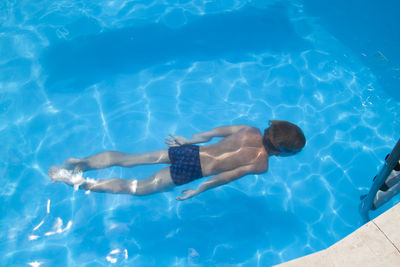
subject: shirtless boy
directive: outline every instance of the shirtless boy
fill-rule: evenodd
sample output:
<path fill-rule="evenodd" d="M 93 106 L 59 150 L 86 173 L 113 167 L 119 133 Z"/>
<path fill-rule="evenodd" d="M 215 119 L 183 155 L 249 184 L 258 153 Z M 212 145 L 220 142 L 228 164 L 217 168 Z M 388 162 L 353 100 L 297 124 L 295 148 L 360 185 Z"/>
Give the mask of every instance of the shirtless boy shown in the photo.
<path fill-rule="evenodd" d="M 114 151 L 103 152 L 81 159 L 71 158 L 59 167 L 52 166 L 48 172 L 53 181 L 59 181 L 86 190 L 111 193 L 129 194 L 141 196 L 166 191 L 174 187 L 188 183 L 198 178 L 212 176 L 201 184 L 197 189 L 182 191 L 183 196 L 178 196 L 176 200 L 185 200 L 212 188 L 228 183 L 249 174 L 259 174 L 268 171 L 268 157 L 273 156 L 286 156 L 293 155 L 301 151 L 306 142 L 305 136 L 299 127 L 289 122 L 273 120 L 263 134 L 255 127 L 240 125 L 219 127 L 209 131 L 193 135 L 192 139 L 187 139 L 181 136 L 170 135 L 165 141 L 169 148 L 145 153 L 131 154 Z M 172 164 L 160 170 L 147 178 L 139 180 L 114 178 L 100 181 L 85 179 L 78 175 L 81 179 L 72 179 L 76 173 L 81 173 L 90 170 L 107 168 L 112 166 L 131 167 L 149 164 Z M 215 144 L 199 146 L 193 144 L 209 142 L 214 137 L 224 138 Z"/>

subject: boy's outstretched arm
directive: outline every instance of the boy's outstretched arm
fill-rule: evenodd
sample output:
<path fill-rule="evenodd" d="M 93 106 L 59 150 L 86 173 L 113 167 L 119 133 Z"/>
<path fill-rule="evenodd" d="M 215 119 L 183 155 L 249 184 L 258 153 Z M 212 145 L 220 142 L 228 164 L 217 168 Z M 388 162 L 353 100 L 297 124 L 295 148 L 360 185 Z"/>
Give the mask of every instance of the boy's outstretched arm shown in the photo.
<path fill-rule="evenodd" d="M 184 137 L 180 136 L 175 136 L 171 134 L 168 135 L 172 138 L 165 138 L 165 143 L 170 147 L 179 146 L 183 145 L 190 144 L 204 143 L 209 141 L 214 137 L 225 137 L 235 133 L 242 129 L 251 126 L 241 125 L 235 125 L 233 126 L 228 126 L 218 127 L 208 131 L 196 134 L 193 135 L 191 139 L 188 139 Z"/>
<path fill-rule="evenodd" d="M 175 199 L 180 200 L 185 200 L 201 193 L 212 188 L 225 184 L 240 178 L 248 174 L 255 173 L 255 171 L 254 166 L 250 165 L 246 165 L 248 166 L 242 166 L 232 170 L 223 172 L 211 178 L 204 182 L 195 190 L 186 190 L 182 192 L 185 195 L 182 197 L 178 197 Z"/>

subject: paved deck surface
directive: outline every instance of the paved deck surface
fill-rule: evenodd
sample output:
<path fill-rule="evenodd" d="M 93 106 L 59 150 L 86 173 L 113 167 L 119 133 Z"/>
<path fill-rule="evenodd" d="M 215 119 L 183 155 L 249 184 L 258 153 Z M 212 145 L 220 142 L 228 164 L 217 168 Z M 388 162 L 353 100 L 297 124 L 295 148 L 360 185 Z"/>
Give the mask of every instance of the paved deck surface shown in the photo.
<path fill-rule="evenodd" d="M 400 266 L 400 204 L 397 205 L 373 220 L 364 225 L 348 236 L 326 249 L 276 266 L 283 267 L 307 266 L 342 267 L 353 266 L 386 266 L 390 267 L 395 266 Z"/>

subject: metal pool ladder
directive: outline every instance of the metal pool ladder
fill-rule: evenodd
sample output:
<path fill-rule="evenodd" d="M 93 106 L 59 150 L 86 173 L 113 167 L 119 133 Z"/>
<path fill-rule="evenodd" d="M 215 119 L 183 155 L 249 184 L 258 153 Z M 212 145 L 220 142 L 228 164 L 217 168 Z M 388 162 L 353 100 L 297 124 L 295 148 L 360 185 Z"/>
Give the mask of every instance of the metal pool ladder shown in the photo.
<path fill-rule="evenodd" d="M 391 199 L 395 195 L 400 192 L 400 182 L 398 181 L 385 192 L 379 190 L 387 179 L 400 159 L 400 138 L 396 144 L 392 151 L 386 160 L 382 168 L 374 180 L 374 182 L 367 195 L 362 199 L 360 204 L 359 209 L 361 216 L 365 223 L 370 220 L 369 215 L 369 211 L 372 209 L 376 209 Z M 379 193 L 381 196 L 376 201 L 376 195 Z"/>

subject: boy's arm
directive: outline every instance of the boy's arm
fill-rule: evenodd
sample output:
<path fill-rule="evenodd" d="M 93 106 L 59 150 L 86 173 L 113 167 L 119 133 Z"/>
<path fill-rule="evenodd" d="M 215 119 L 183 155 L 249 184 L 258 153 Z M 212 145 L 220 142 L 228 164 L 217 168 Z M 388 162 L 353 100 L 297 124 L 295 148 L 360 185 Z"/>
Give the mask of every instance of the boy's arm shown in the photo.
<path fill-rule="evenodd" d="M 218 127 L 208 131 L 196 134 L 193 135 L 191 139 L 187 139 L 184 137 L 180 136 L 168 135 L 172 138 L 165 138 L 165 143 L 170 147 L 183 145 L 187 144 L 191 144 L 204 143 L 209 141 L 214 137 L 225 137 L 235 133 L 244 128 L 250 127 L 251 126 L 241 125 L 235 125 L 233 126 L 228 126 Z"/>
<path fill-rule="evenodd" d="M 245 165 L 247 166 L 242 166 L 237 168 L 233 170 L 223 172 L 211 178 L 204 182 L 195 190 L 186 190 L 182 192 L 185 195 L 182 197 L 178 197 L 175 199 L 180 200 L 185 200 L 201 193 L 212 188 L 228 183 L 249 174 L 259 172 L 255 170 L 253 165 Z"/>

